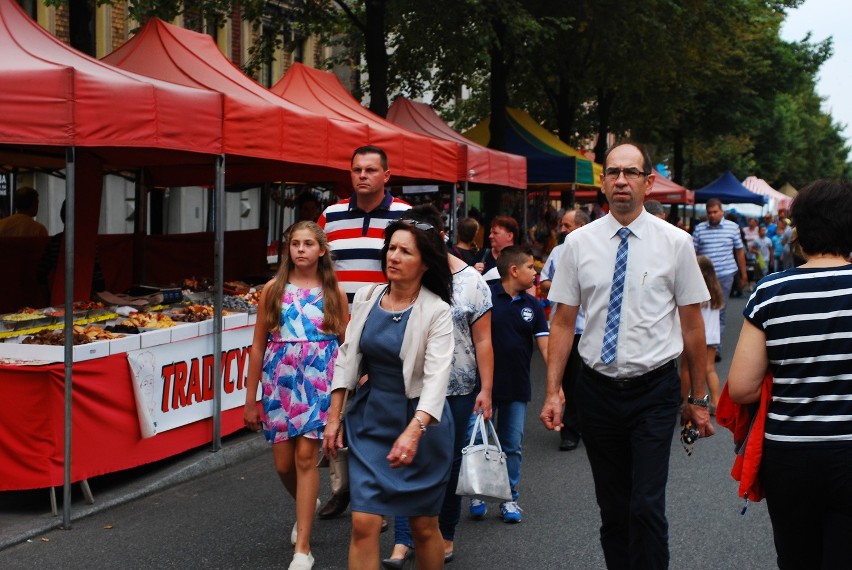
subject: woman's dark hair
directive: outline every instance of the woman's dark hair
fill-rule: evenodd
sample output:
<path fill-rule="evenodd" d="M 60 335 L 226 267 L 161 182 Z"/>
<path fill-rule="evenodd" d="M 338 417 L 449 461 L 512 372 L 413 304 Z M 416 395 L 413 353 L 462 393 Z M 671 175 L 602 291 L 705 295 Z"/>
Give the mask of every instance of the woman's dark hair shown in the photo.
<path fill-rule="evenodd" d="M 407 219 L 412 219 L 416 221 L 423 222 L 433 226 L 439 233 L 444 231 L 445 228 L 441 214 L 436 207 L 430 204 L 421 204 L 413 207 L 403 213 L 402 218 Z"/>
<path fill-rule="evenodd" d="M 461 218 L 458 222 L 458 240 L 467 243 L 473 243 L 480 224 L 473 218 L 467 217 L 465 218 Z"/>
<path fill-rule="evenodd" d="M 801 189 L 793 201 L 791 208 L 793 224 L 796 228 L 797 242 L 804 253 L 812 255 L 821 254 L 834 254 L 849 258 L 852 247 L 852 183 L 844 181 L 826 180 L 818 180 Z"/>
<path fill-rule="evenodd" d="M 389 224 L 385 231 L 385 239 L 381 254 L 381 267 L 386 276 L 387 260 L 387 255 L 391 239 L 394 233 L 401 230 L 409 231 L 414 237 L 423 262 L 427 269 L 422 278 L 422 285 L 437 295 L 448 304 L 452 304 L 452 275 L 450 271 L 447 250 L 437 228 L 423 229 L 417 227 L 412 223 L 424 223 L 417 220 L 412 220 L 407 217 L 408 212 L 404 212 L 402 218 Z"/>

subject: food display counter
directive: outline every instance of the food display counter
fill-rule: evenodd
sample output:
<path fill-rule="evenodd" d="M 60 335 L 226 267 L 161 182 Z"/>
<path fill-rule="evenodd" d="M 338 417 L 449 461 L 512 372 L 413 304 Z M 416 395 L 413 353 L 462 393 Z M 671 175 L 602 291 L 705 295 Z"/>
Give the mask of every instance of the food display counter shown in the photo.
<path fill-rule="evenodd" d="M 73 364 L 72 443 L 71 482 L 134 467 L 173 456 L 212 441 L 212 419 L 201 420 L 146 438 L 141 436 L 132 378 L 126 354 L 119 354 Z M 3 394 L 0 404 L 0 491 L 43 488 L 63 485 L 64 365 L 59 363 L 35 366 L 20 366 L 0 364 L 0 390 Z M 241 407 L 222 412 L 221 435 L 228 435 L 243 427 Z"/>
<path fill-rule="evenodd" d="M 75 482 L 164 459 L 211 442 L 213 437 L 212 374 L 213 320 L 207 319 L 75 346 L 75 360 L 72 367 L 72 435 L 71 482 Z M 0 491 L 43 488 L 63 485 L 64 425 L 65 403 L 63 347 L 14 343 L 8 340 L 0 344 L 0 470 Z M 223 316 L 223 354 L 221 435 L 229 435 L 243 427 L 244 384 L 255 314 L 234 312 Z"/>

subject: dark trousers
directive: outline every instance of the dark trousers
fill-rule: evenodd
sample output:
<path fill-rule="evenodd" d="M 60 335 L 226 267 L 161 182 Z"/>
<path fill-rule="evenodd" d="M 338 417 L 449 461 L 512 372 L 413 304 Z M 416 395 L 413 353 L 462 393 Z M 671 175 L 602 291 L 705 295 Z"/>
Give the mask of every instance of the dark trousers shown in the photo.
<path fill-rule="evenodd" d="M 560 435 L 562 440 L 579 441 L 581 435 L 577 413 L 576 391 L 576 387 L 582 368 L 582 360 L 578 352 L 578 346 L 581 336 L 580 334 L 576 334 L 574 338 L 572 351 L 566 365 L 562 381 L 562 387 L 565 398 L 565 404 L 562 418 L 563 426 Z"/>
<path fill-rule="evenodd" d="M 768 510 L 772 524 L 778 567 L 783 570 L 825 570 L 848 569 L 852 563 L 852 446 L 847 442 L 835 445 L 817 444 L 784 444 L 766 441 L 762 457 L 760 475 L 765 490 Z"/>
<path fill-rule="evenodd" d="M 668 526 L 665 511 L 665 498 L 672 439 L 680 402 L 680 381 L 676 367 L 672 367 L 659 377 L 644 384 L 621 390 L 607 382 L 590 376 L 584 366 L 575 392 L 580 424 L 592 471 L 602 521 L 600 536 L 607 566 L 610 570 L 631 569 L 666 569 L 669 563 Z"/>

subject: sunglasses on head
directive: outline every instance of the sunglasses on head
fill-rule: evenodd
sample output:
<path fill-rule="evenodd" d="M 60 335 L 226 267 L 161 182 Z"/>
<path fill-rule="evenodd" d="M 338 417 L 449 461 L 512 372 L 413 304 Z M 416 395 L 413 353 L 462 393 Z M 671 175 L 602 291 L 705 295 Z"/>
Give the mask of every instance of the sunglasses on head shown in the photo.
<path fill-rule="evenodd" d="M 417 229 L 424 231 L 433 230 L 435 229 L 433 225 L 423 222 L 419 222 L 415 220 L 409 219 L 400 219 L 399 222 L 406 225 L 415 227 Z"/>

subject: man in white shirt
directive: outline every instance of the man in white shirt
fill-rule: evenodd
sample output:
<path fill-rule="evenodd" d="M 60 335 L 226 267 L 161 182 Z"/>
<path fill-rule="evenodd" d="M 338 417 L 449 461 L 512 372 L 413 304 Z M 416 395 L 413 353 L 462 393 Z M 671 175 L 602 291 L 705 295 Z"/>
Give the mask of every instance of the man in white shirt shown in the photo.
<path fill-rule="evenodd" d="M 552 325 L 546 396 L 540 418 L 548 429 L 559 430 L 562 426 L 561 378 L 571 350 L 576 318 L 581 304 L 586 314 L 586 325 L 578 349 L 583 362 L 576 393 L 581 428 L 593 475 L 602 520 L 601 541 L 608 568 L 668 568 L 669 558 L 665 497 L 672 434 L 681 401 L 676 359 L 685 350 L 692 386 L 690 397 L 682 412 L 683 421 L 692 420 L 703 438 L 713 434 L 706 389 L 705 340 L 700 304 L 710 297 L 697 264 L 689 234 L 645 212 L 642 199 L 654 183 L 650 156 L 633 144 L 619 144 L 608 151 L 601 181 L 611 213 L 569 234 L 548 297 L 558 304 Z"/>

